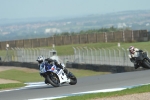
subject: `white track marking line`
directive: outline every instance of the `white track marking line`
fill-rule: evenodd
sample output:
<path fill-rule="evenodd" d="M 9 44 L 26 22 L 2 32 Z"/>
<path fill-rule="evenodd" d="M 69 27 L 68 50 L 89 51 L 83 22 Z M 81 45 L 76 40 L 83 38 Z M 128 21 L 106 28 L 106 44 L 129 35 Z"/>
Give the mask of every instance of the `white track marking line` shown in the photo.
<path fill-rule="evenodd" d="M 144 85 L 149 85 L 150 83 L 146 83 L 148 84 L 142 84 L 130 86 L 126 86 L 122 88 L 117 88 L 107 89 L 99 90 L 91 91 L 81 92 L 69 94 L 64 95 L 60 96 L 51 97 L 43 98 L 29 99 L 27 100 L 53 100 L 54 99 L 67 97 L 72 96 L 81 95 L 85 94 L 94 93 L 107 92 L 111 92 L 124 90 L 124 89 L 136 87 Z"/>

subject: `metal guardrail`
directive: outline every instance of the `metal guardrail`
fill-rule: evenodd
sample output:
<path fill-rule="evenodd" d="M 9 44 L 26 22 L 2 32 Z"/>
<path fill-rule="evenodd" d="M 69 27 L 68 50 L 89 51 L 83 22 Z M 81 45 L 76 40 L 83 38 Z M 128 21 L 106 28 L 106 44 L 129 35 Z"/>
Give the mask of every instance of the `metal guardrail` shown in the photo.
<path fill-rule="evenodd" d="M 46 58 L 50 57 L 54 54 L 52 53 L 57 51 L 53 49 L 49 50 L 49 49 L 33 48 L 11 48 L 11 50 L 7 50 L 6 53 L 7 51 L 5 58 L 3 55 L 2 57 L 2 61 L 9 61 L 24 62 L 36 62 L 37 57 L 42 55 L 43 56 Z"/>
<path fill-rule="evenodd" d="M 74 57 L 68 58 L 69 59 L 73 59 L 71 58 L 75 59 L 69 62 L 73 62 L 72 61 L 76 63 L 92 64 L 110 65 L 128 66 L 133 66 L 133 62 L 132 64 L 128 56 L 129 54 L 128 50 L 123 48 L 117 47 L 119 48 L 114 48 L 110 49 L 106 48 L 95 48 L 79 47 L 73 47 L 74 51 Z M 150 53 L 146 50 L 143 51 L 147 52 L 148 55 Z"/>
<path fill-rule="evenodd" d="M 120 47 L 113 49 L 115 48 L 110 49 L 106 48 L 96 48 L 78 47 L 73 47 L 74 53 L 74 55 L 59 56 L 59 57 L 64 63 L 69 62 L 77 63 L 92 64 L 110 65 L 128 66 L 133 66 L 133 63 L 131 63 L 128 57 L 128 53 L 129 53 L 127 49 L 121 48 Z M 12 48 L 11 51 L 7 50 L 6 56 L 1 58 L 4 61 L 8 61 L 25 62 L 36 62 L 37 57 L 41 55 L 42 55 L 46 58 L 50 57 L 54 54 L 52 53 L 57 51 L 53 49 L 49 50 L 49 49 L 25 48 Z M 147 54 L 149 54 L 149 53 L 146 49 Z"/>

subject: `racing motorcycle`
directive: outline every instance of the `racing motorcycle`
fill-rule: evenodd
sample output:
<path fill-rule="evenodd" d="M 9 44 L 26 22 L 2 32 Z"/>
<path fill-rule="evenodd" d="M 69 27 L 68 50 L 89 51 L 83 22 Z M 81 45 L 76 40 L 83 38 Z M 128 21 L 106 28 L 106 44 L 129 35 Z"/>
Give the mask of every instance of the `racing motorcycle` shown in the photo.
<path fill-rule="evenodd" d="M 137 57 L 136 58 L 136 59 L 131 57 L 131 55 L 129 55 L 129 57 L 131 61 L 131 62 L 136 63 L 136 65 L 140 66 L 147 69 L 150 69 L 150 59 L 148 57 L 146 52 L 139 52 L 139 56 Z"/>
<path fill-rule="evenodd" d="M 42 73 L 42 75 L 45 79 L 45 83 L 48 84 L 50 84 L 55 87 L 58 87 L 65 83 L 69 83 L 71 85 L 75 85 L 77 83 L 77 79 L 75 75 L 73 75 L 73 73 L 69 71 L 68 72 L 67 76 L 66 73 L 63 71 L 64 70 L 58 67 L 54 64 L 51 64 L 45 63 L 43 68 L 40 69 L 40 73 Z"/>

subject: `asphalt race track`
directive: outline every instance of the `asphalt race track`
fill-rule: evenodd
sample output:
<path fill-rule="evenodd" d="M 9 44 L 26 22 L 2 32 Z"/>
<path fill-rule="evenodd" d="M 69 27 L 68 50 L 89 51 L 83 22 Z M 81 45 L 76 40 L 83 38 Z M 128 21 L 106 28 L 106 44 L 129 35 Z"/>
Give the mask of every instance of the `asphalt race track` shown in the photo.
<path fill-rule="evenodd" d="M 29 100 L 40 98 L 56 97 L 57 96 L 69 95 L 73 93 L 77 93 L 82 92 L 99 90 L 106 89 L 117 88 L 121 88 L 126 87 L 135 86 L 143 84 L 149 84 L 150 82 L 150 70 L 143 70 L 145 71 L 140 71 L 121 73 L 110 74 L 98 76 L 93 76 L 81 78 L 78 78 L 78 83 L 75 85 L 73 85 L 65 84 L 60 87 L 55 88 L 50 85 L 41 84 L 40 86 L 34 86 L 18 89 L 6 91 L 0 91 L 0 100 Z"/>

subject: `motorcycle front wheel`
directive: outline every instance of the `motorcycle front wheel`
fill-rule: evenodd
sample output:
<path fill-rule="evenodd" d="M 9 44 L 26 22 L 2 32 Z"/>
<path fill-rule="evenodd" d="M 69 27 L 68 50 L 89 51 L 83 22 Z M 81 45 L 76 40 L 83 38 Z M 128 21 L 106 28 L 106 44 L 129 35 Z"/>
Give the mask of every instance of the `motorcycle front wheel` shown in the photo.
<path fill-rule="evenodd" d="M 75 75 L 73 75 L 70 71 L 68 75 L 68 76 L 70 79 L 70 83 L 68 84 L 73 85 L 75 85 L 77 83 L 77 79 Z"/>
<path fill-rule="evenodd" d="M 143 68 L 145 68 L 150 69 L 150 64 L 148 60 L 146 59 L 144 59 L 142 64 Z"/>
<path fill-rule="evenodd" d="M 59 87 L 60 85 L 60 81 L 57 75 L 58 74 L 53 73 L 49 73 L 46 78 L 46 79 L 51 85 L 55 87 Z"/>

